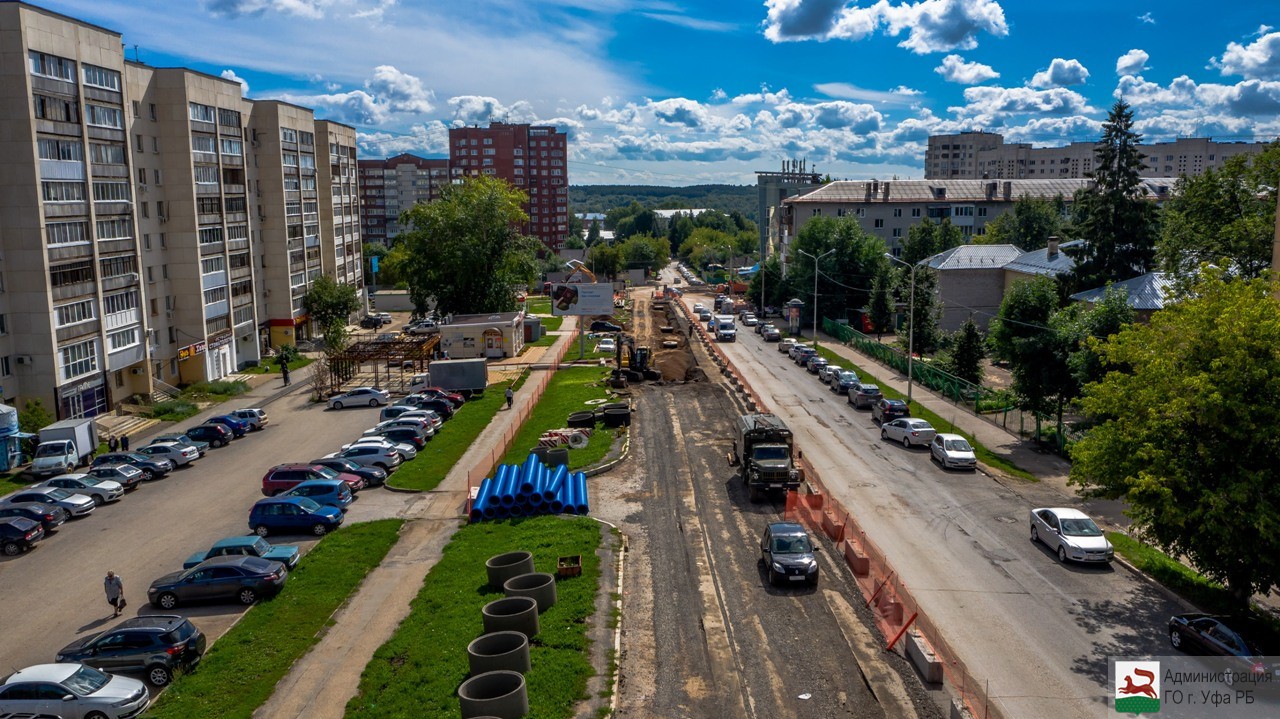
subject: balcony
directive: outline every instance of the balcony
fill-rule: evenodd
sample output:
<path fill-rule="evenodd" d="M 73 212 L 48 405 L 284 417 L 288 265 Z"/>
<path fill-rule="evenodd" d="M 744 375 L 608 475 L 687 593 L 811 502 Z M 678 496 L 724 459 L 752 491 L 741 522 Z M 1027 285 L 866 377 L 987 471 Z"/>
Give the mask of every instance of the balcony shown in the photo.
<path fill-rule="evenodd" d="M 214 254 L 222 254 L 224 251 L 224 243 L 220 241 L 219 242 L 203 243 L 199 245 L 200 255 L 202 256 L 206 256 Z"/>
<path fill-rule="evenodd" d="M 135 309 L 108 314 L 105 318 L 105 328 L 108 332 L 126 328 L 131 325 L 137 324 L 141 322 L 141 311 L 136 307 Z"/>
<path fill-rule="evenodd" d="M 101 281 L 103 293 L 115 291 L 131 287 L 136 287 L 139 283 L 139 277 L 137 273 L 130 273 L 128 274 L 105 278 Z"/>
<path fill-rule="evenodd" d="M 121 253 L 129 253 L 131 254 L 136 252 L 136 244 L 134 238 L 123 238 L 119 239 L 102 240 L 98 242 L 98 251 L 100 255 L 109 255 Z"/>
<path fill-rule="evenodd" d="M 196 183 L 196 195 L 204 197 L 211 196 L 219 196 L 221 193 L 221 188 L 218 184 L 200 183 Z"/>
<path fill-rule="evenodd" d="M 246 238 L 242 238 L 238 239 L 231 239 L 226 241 L 226 244 L 229 251 L 236 251 L 248 249 L 249 245 L 249 240 Z"/>
<path fill-rule="evenodd" d="M 56 338 L 58 343 L 64 343 L 78 338 L 92 335 L 96 336 L 99 332 L 100 328 L 100 324 L 99 320 L 95 319 L 90 321 L 81 322 L 68 326 L 57 328 L 55 332 Z"/>
<path fill-rule="evenodd" d="M 96 295 L 97 284 L 94 281 L 77 283 L 54 287 L 50 290 L 53 302 L 59 302 L 73 298 L 91 295 Z"/>
<path fill-rule="evenodd" d="M 78 202 L 56 202 L 58 203 L 47 202 L 43 203 L 44 216 L 48 219 L 81 218 L 86 216 L 88 211 L 86 202 L 80 201 Z"/>
<path fill-rule="evenodd" d="M 244 166 L 243 156 L 237 155 L 232 155 L 222 154 L 222 165 L 225 167 L 240 167 Z"/>
<path fill-rule="evenodd" d="M 93 249 L 92 243 L 88 242 L 78 242 L 55 245 L 49 245 L 47 252 L 48 258 L 51 263 L 58 262 L 63 262 L 78 259 L 87 259 L 92 257 Z"/>
<path fill-rule="evenodd" d="M 91 175 L 96 178 L 123 178 L 130 177 L 128 166 L 121 164 L 101 164 L 95 163 L 91 165 Z"/>
<path fill-rule="evenodd" d="M 252 267 L 237 267 L 231 269 L 229 272 L 230 279 L 233 280 L 245 279 L 251 277 Z"/>

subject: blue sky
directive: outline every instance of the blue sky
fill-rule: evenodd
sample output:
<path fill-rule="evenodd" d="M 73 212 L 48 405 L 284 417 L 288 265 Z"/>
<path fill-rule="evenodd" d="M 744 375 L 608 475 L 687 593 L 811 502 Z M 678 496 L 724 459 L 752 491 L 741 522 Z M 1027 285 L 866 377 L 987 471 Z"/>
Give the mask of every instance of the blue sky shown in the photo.
<path fill-rule="evenodd" d="M 1147 140 L 1206 135 L 1225 140 L 1273 139 L 1280 134 L 1280 32 L 1265 24 L 1280 21 L 1275 0 L 1210 3 L 1188 0 L 1082 0 L 1054 3 L 1029 0 L 778 0 L 719 2 L 708 0 L 36 0 L 35 4 L 120 31 L 130 56 L 157 66 L 179 65 L 244 81 L 249 98 L 286 98 L 361 130 L 361 155 L 374 158 L 404 152 L 443 157 L 449 126 L 501 120 L 555 123 L 571 132 L 570 182 L 638 184 L 754 183 L 753 170 L 776 170 L 784 158 L 802 159 L 837 178 L 921 177 L 924 140 L 932 133 L 984 128 L 1042 146 L 1095 139 L 1108 107 L 1121 95 L 1132 104 Z"/>

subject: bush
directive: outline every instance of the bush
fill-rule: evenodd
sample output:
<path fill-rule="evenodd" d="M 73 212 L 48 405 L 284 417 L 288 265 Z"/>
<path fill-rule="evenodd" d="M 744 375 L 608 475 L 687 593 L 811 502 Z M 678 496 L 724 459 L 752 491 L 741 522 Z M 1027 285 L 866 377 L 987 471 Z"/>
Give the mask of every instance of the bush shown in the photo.
<path fill-rule="evenodd" d="M 176 399 L 157 403 L 151 408 L 151 417 L 156 420 L 177 422 L 197 414 L 198 409 L 194 403 L 184 400 Z"/>
<path fill-rule="evenodd" d="M 206 395 L 237 396 L 246 393 L 250 387 L 243 381 L 215 381 L 213 382 L 203 382 L 194 384 L 187 388 L 187 392 L 194 395 Z"/>
<path fill-rule="evenodd" d="M 1016 407 L 1016 398 L 1012 393 L 1006 389 L 983 395 L 976 403 L 976 412 L 983 413 L 997 412 Z"/>

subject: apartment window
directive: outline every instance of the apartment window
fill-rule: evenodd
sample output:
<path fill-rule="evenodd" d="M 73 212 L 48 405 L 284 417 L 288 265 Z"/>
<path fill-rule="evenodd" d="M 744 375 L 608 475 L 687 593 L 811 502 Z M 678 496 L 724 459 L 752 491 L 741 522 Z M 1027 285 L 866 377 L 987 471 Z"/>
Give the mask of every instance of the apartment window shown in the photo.
<path fill-rule="evenodd" d="M 83 81 L 85 85 L 93 86 L 115 91 L 119 91 L 121 77 L 119 72 L 112 70 L 88 64 L 82 65 L 83 73 Z"/>
<path fill-rule="evenodd" d="M 159 154 L 160 150 L 159 149 L 158 136 L 151 136 L 152 144 L 152 152 L 155 154 Z"/>
<path fill-rule="evenodd" d="M 42 193 L 42 199 L 46 202 L 56 203 L 61 202 L 83 202 L 85 198 L 84 182 L 65 182 L 43 181 L 41 185 Z"/>
<path fill-rule="evenodd" d="M 284 166 L 295 167 L 298 165 L 298 154 L 291 152 L 282 152 L 282 161 Z"/>
<path fill-rule="evenodd" d="M 0 376 L 4 376 L 6 377 L 11 375 L 10 356 L 0 357 Z"/>
<path fill-rule="evenodd" d="M 6 315 L 0 313 L 0 336 L 7 335 L 7 328 Z"/>
<path fill-rule="evenodd" d="M 874 219 L 874 228 L 884 228 L 884 220 L 880 218 Z"/>
<path fill-rule="evenodd" d="M 60 328 L 90 321 L 95 319 L 94 306 L 94 300 L 88 299 L 53 307 L 56 320 L 56 327 Z"/>
<path fill-rule="evenodd" d="M 301 202 L 297 201 L 286 202 L 286 216 L 296 216 L 301 214 Z"/>
<path fill-rule="evenodd" d="M 149 103 L 149 112 L 150 120 L 154 122 L 157 120 L 157 107 L 155 103 Z"/>
<path fill-rule="evenodd" d="M 302 131 L 299 134 L 299 138 L 300 144 L 305 145 L 314 145 L 314 134 L 310 132 Z"/>
<path fill-rule="evenodd" d="M 298 156 L 300 167 L 306 169 L 314 169 L 316 168 L 314 155 L 304 153 Z"/>
<path fill-rule="evenodd" d="M 218 124 L 227 127 L 241 127 L 241 113 L 237 111 L 225 109 L 218 109 Z"/>
<path fill-rule="evenodd" d="M 207 274 L 217 272 L 225 271 L 225 262 L 223 257 L 218 256 L 212 257 L 201 259 L 201 270 L 203 274 Z"/>
<path fill-rule="evenodd" d="M 104 313 L 108 315 L 139 309 L 139 296 L 137 290 L 109 295 L 103 297 L 104 307 Z"/>
<path fill-rule="evenodd" d="M 50 270 L 50 283 L 53 288 L 94 281 L 94 272 L 91 260 L 53 266 Z"/>
<path fill-rule="evenodd" d="M 197 211 L 201 214 L 220 214 L 221 203 L 218 197 L 199 197 L 197 203 Z"/>
<path fill-rule="evenodd" d="M 211 123 L 215 122 L 216 117 L 215 110 L 212 106 L 191 102 L 189 105 L 189 116 L 191 120 Z"/>
<path fill-rule="evenodd" d="M 523 155 L 524 153 L 522 148 L 514 148 L 513 151 L 514 156 L 518 157 Z"/>
<path fill-rule="evenodd" d="M 226 236 L 228 240 L 248 239 L 248 225 L 229 225 L 226 232 Z"/>
<path fill-rule="evenodd" d="M 133 117 L 136 119 L 140 118 L 141 114 L 141 105 L 139 101 L 135 100 L 132 101 Z"/>
<path fill-rule="evenodd" d="M 296 143 L 298 138 L 296 130 L 289 128 L 281 128 L 281 140 L 285 142 Z"/>
<path fill-rule="evenodd" d="M 987 207 L 978 207 L 977 210 L 977 217 L 986 217 L 988 209 Z"/>
<path fill-rule="evenodd" d="M 913 208 L 912 211 L 912 217 L 915 218 L 919 218 L 921 215 L 921 209 L 919 208 Z"/>
<path fill-rule="evenodd" d="M 198 229 L 199 244 L 210 244 L 223 241 L 223 231 L 221 227 L 208 227 Z"/>
<path fill-rule="evenodd" d="M 127 348 L 139 344 L 139 333 L 136 327 L 135 327 L 111 333 L 107 335 L 108 345 L 108 351 L 111 352 Z"/>
<path fill-rule="evenodd" d="M 252 321 L 254 317 L 253 314 L 253 305 L 249 304 L 235 309 L 233 313 L 233 321 L 235 325 L 238 325 Z"/>
<path fill-rule="evenodd" d="M 93 163 L 98 164 L 125 164 L 125 149 L 123 145 L 114 145 L 98 143 L 90 143 L 90 158 Z"/>
<path fill-rule="evenodd" d="M 144 250 L 151 250 L 151 236 L 148 232 L 143 234 Z M 159 212 L 159 207 L 157 207 L 157 212 Z"/>
<path fill-rule="evenodd" d="M 229 255 L 228 265 L 232 269 L 246 268 L 250 266 L 251 262 L 250 256 L 248 252 L 243 252 Z"/>
<path fill-rule="evenodd" d="M 83 149 L 80 141 L 47 139 L 38 139 L 38 155 L 40 160 L 69 161 L 83 161 Z"/>
<path fill-rule="evenodd" d="M 162 175 L 160 169 L 153 169 L 153 175 L 154 183 L 158 186 L 162 184 Z"/>
<path fill-rule="evenodd" d="M 225 198 L 225 208 L 228 213 L 242 213 L 247 211 L 247 206 L 246 199 L 242 196 L 237 197 L 233 196 Z"/>
<path fill-rule="evenodd" d="M 96 225 L 98 240 L 128 239 L 132 237 L 132 224 L 128 219 L 116 218 L 117 219 L 98 220 Z"/>
<path fill-rule="evenodd" d="M 67 381 L 88 374 L 97 370 L 97 345 L 96 340 L 90 340 L 61 348 L 59 351 L 63 380 Z"/>
<path fill-rule="evenodd" d="M 892 237 L 897 238 L 901 237 L 902 232 L 901 228 L 894 228 L 892 231 Z"/>
<path fill-rule="evenodd" d="M 153 266 L 148 266 L 146 269 L 146 274 L 148 283 L 154 283 L 155 281 L 153 272 L 154 268 Z M 154 299 L 152 302 L 154 303 Z"/>
<path fill-rule="evenodd" d="M 79 122 L 79 113 L 75 100 L 36 94 L 33 98 L 33 104 L 35 117 L 48 120 L 64 122 Z"/>
<path fill-rule="evenodd" d="M 314 176 L 301 177 L 301 190 L 317 190 L 316 179 Z"/>
<path fill-rule="evenodd" d="M 231 295 L 233 298 L 251 294 L 253 291 L 252 280 L 244 280 L 231 284 Z"/>
<path fill-rule="evenodd" d="M 123 112 L 118 108 L 108 107 L 91 104 L 85 104 L 85 120 L 88 125 L 118 129 L 123 129 Z"/>
<path fill-rule="evenodd" d="M 126 181 L 95 181 L 93 184 L 93 193 L 95 202 L 128 201 L 131 199 L 130 188 L 130 184 Z"/>
<path fill-rule="evenodd" d="M 204 302 L 207 305 L 228 300 L 228 288 L 225 286 L 208 289 L 203 292 Z"/>
<path fill-rule="evenodd" d="M 69 81 L 74 81 L 74 61 L 56 56 L 34 51 L 29 51 L 29 61 L 31 74 Z"/>
<path fill-rule="evenodd" d="M 300 189 L 300 178 L 296 176 L 284 176 L 284 189 L 287 191 L 296 191 Z"/>
<path fill-rule="evenodd" d="M 131 255 L 100 259 L 100 268 L 101 278 L 105 278 L 122 276 L 137 272 L 137 265 L 136 258 Z"/>
<path fill-rule="evenodd" d="M 237 139 L 221 138 L 220 142 L 222 154 L 228 156 L 242 156 L 243 152 L 243 144 L 241 140 Z"/>
<path fill-rule="evenodd" d="M 898 218 L 902 217 L 902 209 L 900 208 L 895 208 L 893 211 L 893 217 Z"/>
<path fill-rule="evenodd" d="M 216 137 L 205 135 L 192 135 L 192 148 L 193 152 L 200 152 L 213 154 L 217 152 Z"/>
<path fill-rule="evenodd" d="M 195 184 L 217 185 L 219 181 L 217 166 L 211 165 L 195 165 L 193 169 L 194 173 Z"/>
<path fill-rule="evenodd" d="M 144 138 L 142 134 L 135 134 L 135 152 L 140 153 L 144 153 Z"/>

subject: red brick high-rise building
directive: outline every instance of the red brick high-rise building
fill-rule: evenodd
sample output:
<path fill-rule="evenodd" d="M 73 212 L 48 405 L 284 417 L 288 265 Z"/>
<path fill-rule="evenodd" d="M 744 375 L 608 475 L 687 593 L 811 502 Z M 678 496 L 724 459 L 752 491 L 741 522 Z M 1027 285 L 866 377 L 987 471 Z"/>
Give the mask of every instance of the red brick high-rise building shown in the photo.
<path fill-rule="evenodd" d="M 535 126 L 492 122 L 488 128 L 468 127 L 449 129 L 449 163 L 451 180 L 460 180 L 465 177 L 492 176 L 506 180 L 529 195 L 529 203 L 524 207 L 530 221 L 521 228 L 524 233 L 537 237 L 553 252 L 560 249 L 569 231 L 568 210 L 567 135 L 552 126 Z"/>

